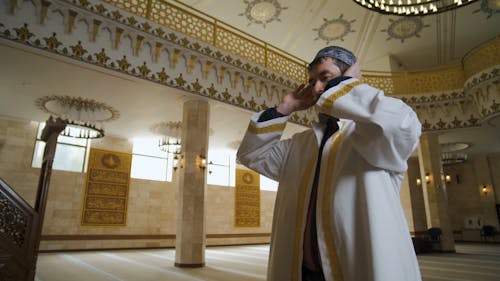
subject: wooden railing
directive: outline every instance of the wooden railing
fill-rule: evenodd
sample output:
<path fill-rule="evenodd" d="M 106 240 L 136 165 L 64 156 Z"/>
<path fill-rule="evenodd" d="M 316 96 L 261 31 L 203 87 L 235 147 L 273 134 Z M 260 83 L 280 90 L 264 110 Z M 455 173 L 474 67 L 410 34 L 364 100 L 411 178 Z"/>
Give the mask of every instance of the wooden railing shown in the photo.
<path fill-rule="evenodd" d="M 0 280 L 30 281 L 34 280 L 36 255 L 34 248 L 34 243 L 38 225 L 38 216 L 34 209 L 7 184 L 4 180 L 0 178 Z"/>

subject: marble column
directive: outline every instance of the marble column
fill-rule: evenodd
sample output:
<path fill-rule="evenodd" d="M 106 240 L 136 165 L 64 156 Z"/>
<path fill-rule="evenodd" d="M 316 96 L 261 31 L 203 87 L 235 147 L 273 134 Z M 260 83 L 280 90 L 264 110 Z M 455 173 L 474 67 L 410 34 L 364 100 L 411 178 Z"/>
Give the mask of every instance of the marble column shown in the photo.
<path fill-rule="evenodd" d="M 177 216 L 176 233 L 176 249 L 175 266 L 180 267 L 203 267 L 205 264 L 205 201 L 206 179 L 206 169 L 200 167 L 201 159 L 207 156 L 209 129 L 209 103 L 205 100 L 189 100 L 184 103 L 183 110 L 182 133 L 182 166 L 179 170 L 178 212 Z"/>
<path fill-rule="evenodd" d="M 495 191 L 493 187 L 492 171 L 490 168 L 491 165 L 488 160 L 487 156 L 480 156 L 470 160 L 473 165 L 473 169 L 476 176 L 477 185 L 476 186 L 480 195 L 481 204 L 482 224 L 485 225 L 491 225 L 498 229 L 499 225 L 496 210 Z"/>
<path fill-rule="evenodd" d="M 453 233 L 451 228 L 450 219 L 448 211 L 448 202 L 445 181 L 441 178 L 442 168 L 440 156 L 440 147 L 438 141 L 438 135 L 435 133 L 426 133 L 421 136 L 420 140 L 420 144 L 418 148 L 418 154 L 424 199 L 427 224 L 427 228 L 436 227 L 441 228 L 442 232 L 441 238 L 439 246 L 439 250 L 447 252 L 455 252 L 455 247 Z M 428 180 L 425 179 L 427 175 Z"/>
<path fill-rule="evenodd" d="M 408 160 L 408 168 L 401 186 L 400 193 L 401 202 L 402 204 L 411 234 L 416 237 L 421 237 L 425 234 L 427 229 L 426 220 L 425 208 L 421 183 L 417 185 L 417 178 L 420 178 L 418 161 L 417 157 L 413 157 Z"/>

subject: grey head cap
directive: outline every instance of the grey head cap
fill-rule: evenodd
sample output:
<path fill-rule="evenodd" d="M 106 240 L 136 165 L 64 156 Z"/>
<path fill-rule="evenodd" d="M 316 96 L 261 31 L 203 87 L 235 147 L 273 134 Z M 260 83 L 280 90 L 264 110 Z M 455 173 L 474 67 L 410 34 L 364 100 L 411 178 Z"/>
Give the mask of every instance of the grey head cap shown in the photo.
<path fill-rule="evenodd" d="M 315 61 L 321 58 L 326 57 L 330 57 L 336 59 L 345 63 L 350 66 L 354 64 L 356 62 L 356 58 L 354 54 L 350 51 L 344 48 L 337 46 L 329 46 L 320 50 L 316 55 L 313 61 Z"/>

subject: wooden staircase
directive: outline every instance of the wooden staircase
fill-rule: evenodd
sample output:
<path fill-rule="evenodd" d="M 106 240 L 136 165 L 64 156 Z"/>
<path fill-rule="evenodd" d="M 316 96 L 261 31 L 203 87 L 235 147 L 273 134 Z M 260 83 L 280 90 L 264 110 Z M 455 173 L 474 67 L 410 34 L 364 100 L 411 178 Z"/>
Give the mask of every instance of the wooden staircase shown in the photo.
<path fill-rule="evenodd" d="M 38 215 L 33 208 L 8 185 L 4 180 L 0 178 L 0 281 L 33 281 L 35 273 L 35 264 L 36 260 L 35 245 L 36 238 L 38 225 Z"/>

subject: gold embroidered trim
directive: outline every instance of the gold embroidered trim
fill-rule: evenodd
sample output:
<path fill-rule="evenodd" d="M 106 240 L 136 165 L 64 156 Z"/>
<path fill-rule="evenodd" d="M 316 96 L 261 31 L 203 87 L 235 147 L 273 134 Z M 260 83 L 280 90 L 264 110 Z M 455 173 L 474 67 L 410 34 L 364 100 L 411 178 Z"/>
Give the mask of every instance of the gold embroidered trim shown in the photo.
<path fill-rule="evenodd" d="M 326 99 L 321 107 L 326 111 L 324 112 L 331 112 L 333 105 L 334 102 L 339 98 L 346 94 L 350 91 L 356 86 L 363 84 L 359 81 L 355 81 L 351 83 L 344 86 L 344 87 L 333 93 L 328 97 Z"/>
<path fill-rule="evenodd" d="M 315 153 L 309 161 L 307 170 L 304 173 L 301 181 L 299 187 L 299 192 L 297 198 L 298 201 L 296 210 L 295 233 L 295 238 L 293 259 L 291 275 L 291 281 L 298 281 L 302 278 L 298 278 L 299 268 L 301 268 L 301 259 L 302 255 L 298 254 L 302 252 L 303 246 L 303 237 L 304 231 L 302 227 L 305 220 L 306 209 L 306 193 L 310 185 L 314 170 L 317 159 L 317 153 Z"/>
<path fill-rule="evenodd" d="M 259 128 L 255 127 L 251 122 L 248 127 L 248 131 L 254 134 L 261 134 L 277 132 L 282 131 L 285 129 L 286 123 L 284 123 L 276 124 L 265 127 Z"/>
<path fill-rule="evenodd" d="M 342 281 L 343 279 L 337 251 L 337 246 L 335 242 L 331 217 L 331 208 L 333 203 L 332 192 L 334 188 L 333 186 L 328 186 L 325 191 L 323 198 L 323 202 L 322 217 L 325 237 L 325 241 L 327 245 L 327 249 L 330 262 L 330 266 L 332 270 L 333 276 L 335 281 Z M 342 137 L 341 132 L 336 137 L 332 144 L 329 152 L 329 156 L 327 164 L 327 171 L 335 171 L 335 161 L 337 153 Z M 328 172 L 325 183 L 328 185 L 330 185 L 332 181 L 333 172 Z"/>

